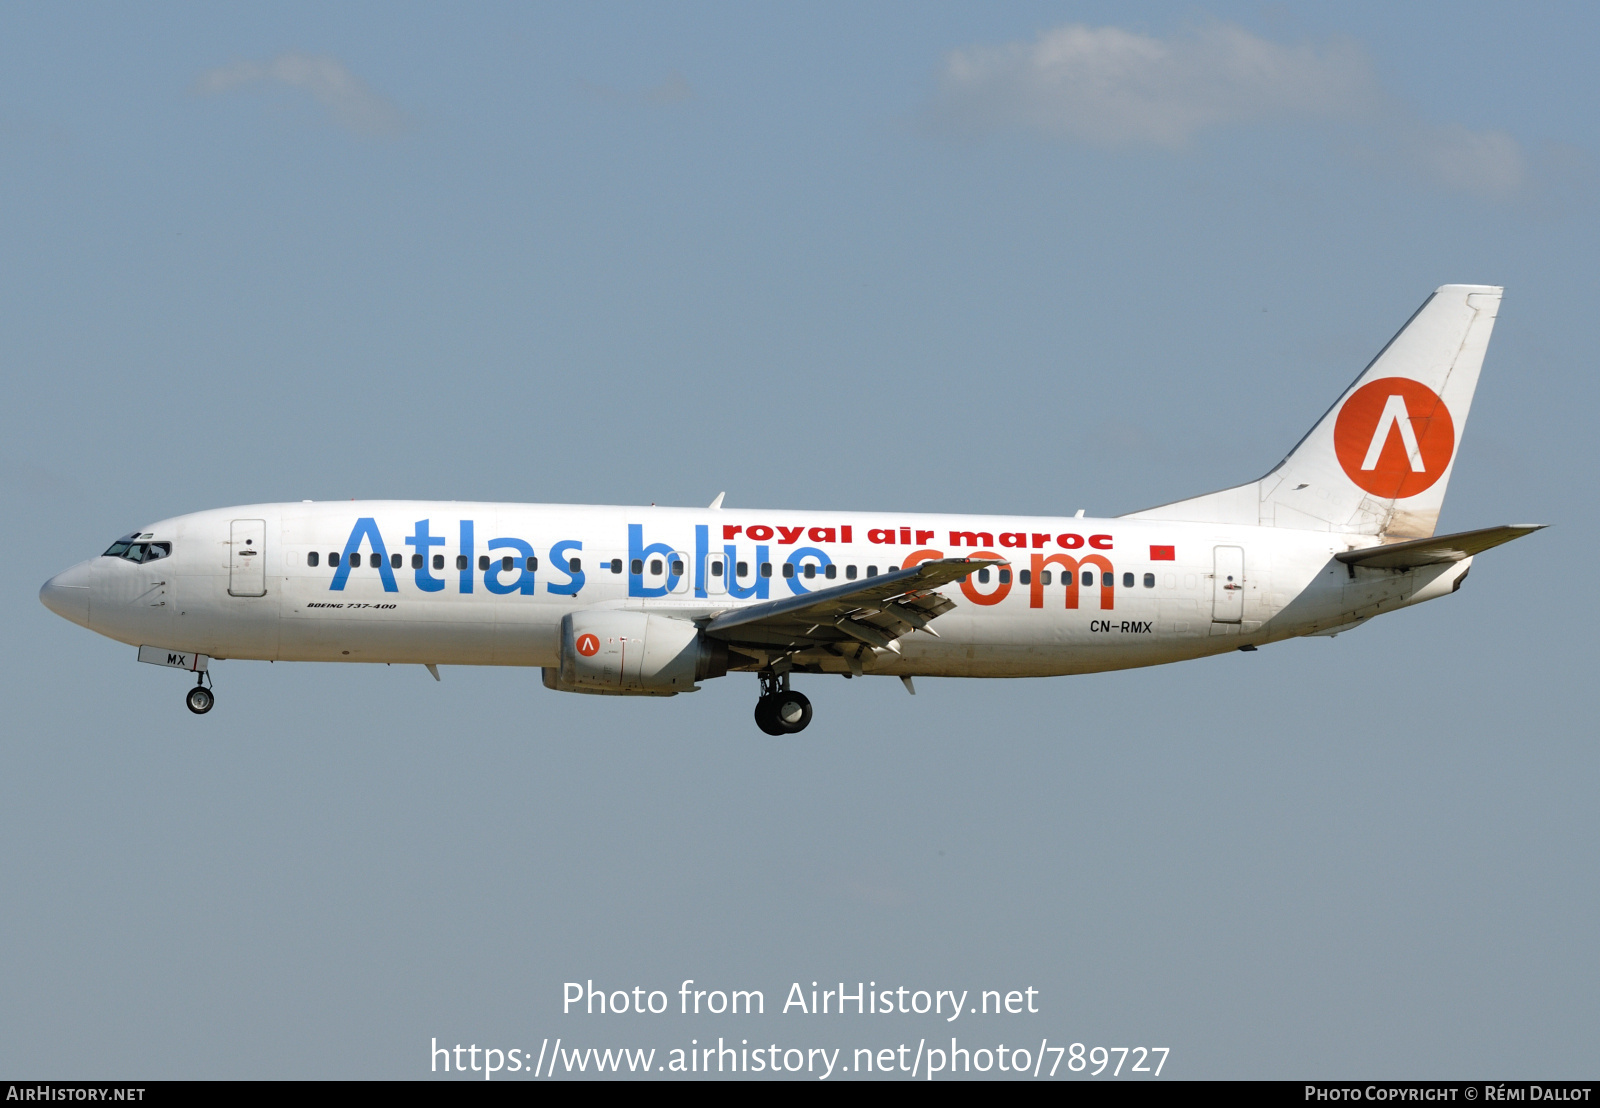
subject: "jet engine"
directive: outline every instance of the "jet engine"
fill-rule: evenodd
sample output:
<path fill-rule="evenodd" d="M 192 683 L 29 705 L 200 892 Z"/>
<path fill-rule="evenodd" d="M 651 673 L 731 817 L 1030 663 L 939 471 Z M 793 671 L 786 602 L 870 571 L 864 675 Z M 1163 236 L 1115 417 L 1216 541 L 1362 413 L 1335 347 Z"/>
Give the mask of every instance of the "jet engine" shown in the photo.
<path fill-rule="evenodd" d="M 560 691 L 618 695 L 669 696 L 696 689 L 696 681 L 725 675 L 730 665 L 727 645 L 704 636 L 693 623 L 668 616 L 631 611 L 591 610 L 569 614 L 562 619 L 558 668 L 544 667 L 543 680 L 546 687 Z"/>

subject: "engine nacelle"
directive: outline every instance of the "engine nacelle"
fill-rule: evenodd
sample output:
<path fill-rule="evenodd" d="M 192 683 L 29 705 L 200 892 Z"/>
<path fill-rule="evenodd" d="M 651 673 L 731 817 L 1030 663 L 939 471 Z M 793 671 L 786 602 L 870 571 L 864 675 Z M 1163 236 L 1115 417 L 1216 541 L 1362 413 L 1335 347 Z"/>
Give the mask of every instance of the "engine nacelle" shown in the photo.
<path fill-rule="evenodd" d="M 695 690 L 697 681 L 726 675 L 730 663 L 727 645 L 705 637 L 693 623 L 668 616 L 631 611 L 593 610 L 569 614 L 562 619 L 559 668 L 543 668 L 544 685 L 555 690 L 598 694 L 669 696 Z"/>

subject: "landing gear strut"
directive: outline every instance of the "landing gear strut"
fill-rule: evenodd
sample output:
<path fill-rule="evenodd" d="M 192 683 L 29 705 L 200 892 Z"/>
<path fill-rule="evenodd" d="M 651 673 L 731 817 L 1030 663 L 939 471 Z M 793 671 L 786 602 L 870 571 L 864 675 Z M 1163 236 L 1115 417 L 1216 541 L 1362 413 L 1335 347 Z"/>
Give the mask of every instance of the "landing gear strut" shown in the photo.
<path fill-rule="evenodd" d="M 808 698 L 790 688 L 790 674 L 786 671 L 779 674 L 770 669 L 759 671 L 760 694 L 754 713 L 755 722 L 764 733 L 775 736 L 800 732 L 810 723 L 813 716 L 813 708 Z"/>
<path fill-rule="evenodd" d="M 197 675 L 197 684 L 189 690 L 186 696 L 186 704 L 189 710 L 198 715 L 202 715 L 210 711 L 214 704 L 214 692 L 205 686 L 206 673 L 203 671 Z"/>

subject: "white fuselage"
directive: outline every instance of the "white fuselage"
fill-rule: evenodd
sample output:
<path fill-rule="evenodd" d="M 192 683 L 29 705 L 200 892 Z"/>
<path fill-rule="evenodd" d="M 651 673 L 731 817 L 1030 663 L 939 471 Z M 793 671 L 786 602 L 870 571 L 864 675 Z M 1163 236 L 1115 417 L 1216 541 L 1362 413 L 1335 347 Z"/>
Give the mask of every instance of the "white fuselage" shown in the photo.
<path fill-rule="evenodd" d="M 1158 664 L 1347 627 L 1372 615 L 1451 592 L 1471 560 L 1402 571 L 1350 569 L 1332 555 L 1378 542 L 1377 538 L 1281 528 L 1073 517 L 1013 517 L 391 501 L 255 504 L 176 517 L 145 528 L 140 537 L 171 544 L 171 556 L 140 564 L 120 557 L 94 558 L 53 579 L 50 588 L 86 590 L 70 617 L 115 640 L 225 658 L 473 665 L 555 666 L 562 616 L 595 607 L 650 611 L 694 621 L 737 606 L 814 591 L 932 557 L 997 556 L 1011 563 L 941 589 L 958 607 L 937 620 L 936 634 L 910 634 L 898 654 L 880 653 L 866 671 L 894 675 L 1009 677 L 1060 675 Z M 829 671 L 848 672 L 845 660 L 822 651 L 795 660 Z"/>

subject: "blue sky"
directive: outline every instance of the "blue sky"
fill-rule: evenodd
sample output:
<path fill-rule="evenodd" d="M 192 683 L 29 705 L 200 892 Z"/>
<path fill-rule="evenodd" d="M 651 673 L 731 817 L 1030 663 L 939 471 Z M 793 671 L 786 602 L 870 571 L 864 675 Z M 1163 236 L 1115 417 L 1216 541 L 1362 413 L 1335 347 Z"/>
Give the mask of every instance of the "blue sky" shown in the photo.
<path fill-rule="evenodd" d="M 1164 1042 L 1181 1076 L 1564 1076 L 1582 1068 L 1596 1023 L 1594 749 L 1586 692 L 1595 610 L 1581 571 L 1593 546 L 1596 82 L 1589 7 L 1197 4 L 855 5 L 312 6 L 14 7 L 0 19 L 0 318 L 8 396 L 0 414 L 0 496 L 28 536 L 7 561 L 12 725 L 0 749 L 0 1069 L 44 1075 L 418 1076 L 428 1036 L 504 1041 L 562 1032 L 558 986 L 573 976 L 649 981 L 723 977 L 780 989 L 802 977 L 1035 982 L 1052 1008 L 1007 1033 Z M 1156 671 L 1022 683 L 860 682 L 810 689 L 820 714 L 802 742 L 756 743 L 741 676 L 667 703 L 613 703 L 549 693 L 529 674 L 226 665 L 214 715 L 190 720 L 175 682 L 39 607 L 37 585 L 135 525 L 185 511 L 252 501 L 375 497 L 696 504 L 726 488 L 730 505 L 1114 514 L 1254 478 L 1275 463 L 1437 284 L 1503 283 L 1507 293 L 1440 525 L 1550 522 L 1552 529 L 1479 559 L 1463 592 L 1339 637 Z"/>

